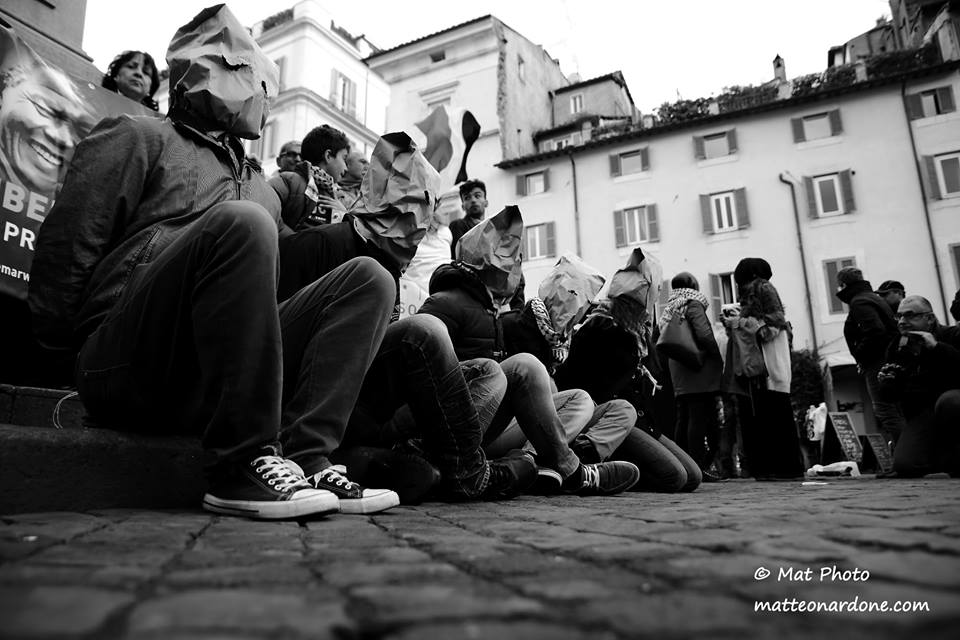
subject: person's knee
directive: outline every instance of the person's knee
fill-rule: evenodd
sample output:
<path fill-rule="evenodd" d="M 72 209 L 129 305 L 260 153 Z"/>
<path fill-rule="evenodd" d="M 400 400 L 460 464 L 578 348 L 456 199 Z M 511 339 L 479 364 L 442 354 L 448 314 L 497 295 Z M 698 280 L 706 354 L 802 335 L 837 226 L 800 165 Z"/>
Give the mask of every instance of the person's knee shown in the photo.
<path fill-rule="evenodd" d="M 635 425 L 638 415 L 634 406 L 628 401 L 621 399 L 614 399 L 605 403 L 606 408 L 605 415 L 613 419 L 616 419 L 618 424 L 628 424 L 632 427 Z"/>
<path fill-rule="evenodd" d="M 349 282 L 354 282 L 363 290 L 368 292 L 392 308 L 396 299 L 397 285 L 392 275 L 377 261 L 367 256 L 360 256 L 351 259 L 342 265 L 346 277 Z"/>
<path fill-rule="evenodd" d="M 938 423 L 954 425 L 960 423 L 960 390 L 950 390 L 940 395 L 935 404 L 934 413 Z"/>
<path fill-rule="evenodd" d="M 441 341 L 450 342 L 448 333 L 446 327 L 443 322 L 436 317 L 428 314 L 416 314 L 405 318 L 400 321 L 405 324 L 405 337 L 410 337 L 419 340 L 427 340 L 433 342 Z"/>
<path fill-rule="evenodd" d="M 509 379 L 521 379 L 529 381 L 537 381 L 548 385 L 549 379 L 549 375 L 544 365 L 534 356 L 528 353 L 520 353 L 510 356 L 501 363 L 501 367 Z"/>
<path fill-rule="evenodd" d="M 257 203 L 249 201 L 229 201 L 219 203 L 211 207 L 203 216 L 203 224 L 205 229 L 213 232 L 220 238 L 228 240 L 235 237 L 246 241 L 257 240 L 269 242 L 276 248 L 278 231 L 277 222 L 263 206 Z"/>

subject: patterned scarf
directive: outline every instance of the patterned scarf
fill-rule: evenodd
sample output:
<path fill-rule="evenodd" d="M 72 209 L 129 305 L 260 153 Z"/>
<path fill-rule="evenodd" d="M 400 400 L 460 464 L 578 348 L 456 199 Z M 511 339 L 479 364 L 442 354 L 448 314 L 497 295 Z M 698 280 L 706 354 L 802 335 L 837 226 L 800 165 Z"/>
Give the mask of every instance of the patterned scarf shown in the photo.
<path fill-rule="evenodd" d="M 705 295 L 701 292 L 697 290 L 688 288 L 678 288 L 672 292 L 668 301 L 658 322 L 661 333 L 676 313 L 682 313 L 686 305 L 691 301 L 698 301 L 706 308 L 709 303 Z"/>
<path fill-rule="evenodd" d="M 538 328 L 540 332 L 550 346 L 555 367 L 566 360 L 569 349 L 569 341 L 564 335 L 553 328 L 547 309 L 543 302 L 540 298 L 535 297 L 530 299 L 528 303 L 532 312 Z"/>

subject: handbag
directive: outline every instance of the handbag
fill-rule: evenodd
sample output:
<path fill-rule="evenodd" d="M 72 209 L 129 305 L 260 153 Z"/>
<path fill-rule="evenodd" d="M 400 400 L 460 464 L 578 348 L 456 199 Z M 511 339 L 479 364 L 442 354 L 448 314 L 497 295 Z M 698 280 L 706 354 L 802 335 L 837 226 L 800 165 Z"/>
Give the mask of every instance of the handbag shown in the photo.
<path fill-rule="evenodd" d="M 703 364 L 703 355 L 695 341 L 693 333 L 684 313 L 675 313 L 663 329 L 658 339 L 656 347 L 659 354 L 677 361 L 685 366 L 695 369 L 700 369 Z"/>

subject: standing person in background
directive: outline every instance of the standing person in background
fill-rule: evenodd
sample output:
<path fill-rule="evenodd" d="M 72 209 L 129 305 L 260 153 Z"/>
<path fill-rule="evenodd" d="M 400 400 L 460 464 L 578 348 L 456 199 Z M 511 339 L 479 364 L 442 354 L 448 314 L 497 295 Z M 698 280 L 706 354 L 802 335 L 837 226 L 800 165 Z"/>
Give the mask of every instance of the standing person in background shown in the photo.
<path fill-rule="evenodd" d="M 770 280 L 772 273 L 769 263 L 761 258 L 743 258 L 734 270 L 734 278 L 739 288 L 741 309 L 739 317 L 732 319 L 745 330 L 756 334 L 767 374 L 749 379 L 750 395 L 746 407 L 740 412 L 743 442 L 753 475 L 759 480 L 793 479 L 803 476 L 798 434 L 790 398 L 791 370 L 789 335 L 790 330 L 778 292 Z"/>
<path fill-rule="evenodd" d="M 347 210 L 360 198 L 360 187 L 361 181 L 369 166 L 369 162 L 361 151 L 357 150 L 352 150 L 347 154 L 345 165 L 345 170 L 338 182 L 339 189 L 337 195 L 338 198 Z"/>
<path fill-rule="evenodd" d="M 462 236 L 484 219 L 488 202 L 486 194 L 486 186 L 484 182 L 475 179 L 463 182 L 459 188 L 462 209 L 463 209 L 465 216 L 453 221 L 449 225 L 452 237 L 451 242 L 451 259 L 456 259 L 456 246 Z"/>
<path fill-rule="evenodd" d="M 882 283 L 875 292 L 879 296 L 884 300 L 891 310 L 891 314 L 895 314 L 901 301 L 905 298 L 905 288 L 901 282 L 893 280 L 887 280 Z"/>
<path fill-rule="evenodd" d="M 854 267 L 846 267 L 837 272 L 838 290 L 835 296 L 850 307 L 844 326 L 844 335 L 849 351 L 854 358 L 864 379 L 878 428 L 893 451 L 905 424 L 904 417 L 896 403 L 884 400 L 881 396 L 877 376 L 879 370 L 885 359 L 887 347 L 898 333 L 896 321 L 890 303 L 892 297 L 898 307 L 902 299 L 902 284 L 890 281 L 884 282 L 875 294 L 869 281 L 864 280 L 862 272 Z M 886 291 L 890 297 L 881 296 L 880 291 Z"/>
<path fill-rule="evenodd" d="M 301 150 L 301 141 L 289 141 L 282 146 L 276 158 L 276 163 L 278 167 L 278 173 L 289 171 L 294 171 L 301 158 L 300 154 Z"/>
<path fill-rule="evenodd" d="M 345 208 L 337 197 L 338 188 L 337 182 L 346 170 L 346 160 L 350 147 L 348 139 L 344 133 L 328 125 L 313 128 L 303 139 L 300 154 L 303 160 L 296 164 L 295 170 L 280 173 L 270 179 L 269 184 L 273 187 L 283 204 L 281 214 L 286 225 L 295 231 L 341 221 Z"/>
<path fill-rule="evenodd" d="M 153 110 L 158 112 L 158 104 L 153 98 L 160 85 L 159 75 L 154 60 L 148 53 L 140 51 L 124 51 L 111 62 L 101 83 L 104 88 L 118 93 Z"/>
<path fill-rule="evenodd" d="M 677 405 L 676 439 L 679 445 L 690 454 L 700 467 L 704 480 L 715 481 L 720 478 L 708 471 L 713 457 L 718 454 L 719 434 L 717 398 L 723 365 L 721 355 L 706 310 L 709 304 L 705 295 L 699 291 L 699 285 L 695 277 L 687 272 L 680 272 L 671 281 L 672 292 L 658 323 L 661 334 L 676 314 L 682 315 L 690 329 L 696 346 L 699 350 L 701 363 L 699 368 L 670 357 L 668 365 Z"/>

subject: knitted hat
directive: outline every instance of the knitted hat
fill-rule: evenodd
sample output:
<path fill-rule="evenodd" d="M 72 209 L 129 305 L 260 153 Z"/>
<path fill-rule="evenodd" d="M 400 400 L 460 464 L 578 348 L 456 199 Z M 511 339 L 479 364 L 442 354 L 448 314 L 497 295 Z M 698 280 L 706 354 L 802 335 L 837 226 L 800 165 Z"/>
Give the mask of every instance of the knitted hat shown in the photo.
<path fill-rule="evenodd" d="M 838 284 L 845 287 L 855 282 L 860 282 L 864 280 L 862 272 L 859 268 L 853 267 L 845 267 L 839 271 L 837 275 L 837 280 Z"/>

